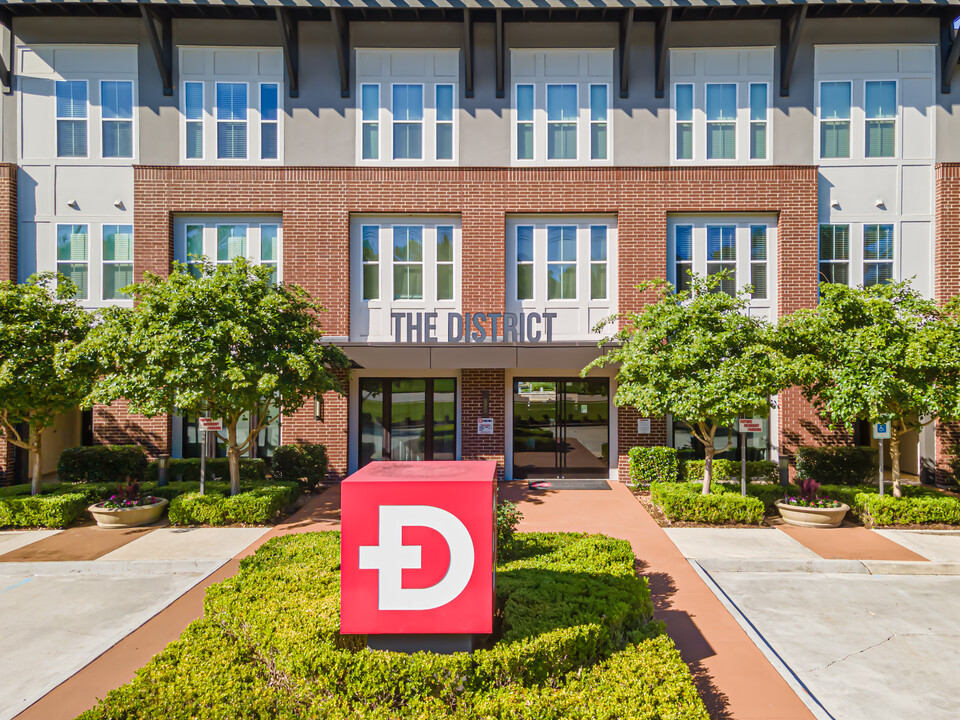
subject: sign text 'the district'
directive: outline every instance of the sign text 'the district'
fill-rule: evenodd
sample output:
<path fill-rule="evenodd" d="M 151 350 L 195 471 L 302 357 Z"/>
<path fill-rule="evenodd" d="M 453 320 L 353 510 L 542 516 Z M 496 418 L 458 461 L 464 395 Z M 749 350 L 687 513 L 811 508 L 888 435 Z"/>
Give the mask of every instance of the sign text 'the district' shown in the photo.
<path fill-rule="evenodd" d="M 556 313 L 521 312 L 517 313 L 479 313 L 447 313 L 446 321 L 447 333 L 445 342 L 475 343 L 488 341 L 493 342 L 552 342 L 553 320 L 557 317 Z M 437 324 L 440 313 L 435 312 L 391 312 L 394 342 L 431 343 L 442 342 L 437 336 Z M 484 325 L 488 320 L 490 324 L 489 332 Z"/>

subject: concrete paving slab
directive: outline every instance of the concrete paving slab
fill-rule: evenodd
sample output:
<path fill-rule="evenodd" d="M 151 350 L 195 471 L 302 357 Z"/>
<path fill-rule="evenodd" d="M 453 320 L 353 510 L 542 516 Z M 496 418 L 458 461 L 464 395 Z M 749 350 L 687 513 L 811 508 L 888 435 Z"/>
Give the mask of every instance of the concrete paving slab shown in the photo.
<path fill-rule="evenodd" d="M 222 564 L 221 560 L 212 560 L 190 572 L 169 573 L 127 563 L 123 573 L 84 573 L 72 568 L 77 563 L 43 563 L 44 575 L 31 575 L 29 566 L 13 563 L 0 564 L 0 678 L 0 720 L 8 720 L 79 670 L 160 611 Z M 109 568 L 105 563 L 87 563 L 98 568 Z"/>
<path fill-rule="evenodd" d="M 787 535 L 770 529 L 756 528 L 666 528 L 665 532 L 686 558 L 703 559 L 707 558 L 764 559 L 819 559 L 819 555 Z"/>
<path fill-rule="evenodd" d="M 960 562 L 960 529 L 953 531 L 926 531 L 904 530 L 874 530 L 880 535 L 907 548 L 935 562 Z"/>
<path fill-rule="evenodd" d="M 926 720 L 953 720 L 957 714 L 954 668 L 960 666 L 960 576 L 844 574 L 714 572 L 709 575 L 753 629 L 825 709 L 835 720 L 861 720 L 865 718 L 900 718 L 922 716 Z"/>
<path fill-rule="evenodd" d="M 22 548 L 30 544 L 58 534 L 61 530 L 28 530 L 24 531 L 6 531 L 0 532 L 0 555 Z"/>
<path fill-rule="evenodd" d="M 108 562 L 163 559 L 168 560 L 193 559 L 226 559 L 231 558 L 270 531 L 267 527 L 245 528 L 181 528 L 169 527 L 159 529 L 109 553 L 99 558 L 97 562 Z"/>

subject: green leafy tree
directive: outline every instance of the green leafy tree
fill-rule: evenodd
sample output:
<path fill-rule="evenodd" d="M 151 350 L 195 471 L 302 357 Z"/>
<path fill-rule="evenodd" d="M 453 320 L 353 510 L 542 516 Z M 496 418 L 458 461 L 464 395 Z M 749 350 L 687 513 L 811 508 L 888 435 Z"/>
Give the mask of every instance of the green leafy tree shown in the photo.
<path fill-rule="evenodd" d="M 31 492 L 36 495 L 40 491 L 42 449 L 47 429 L 52 426 L 57 416 L 78 407 L 91 388 L 92 376 L 81 369 L 70 373 L 60 373 L 57 364 L 58 357 L 73 348 L 87 336 L 92 317 L 72 300 L 76 292 L 76 286 L 66 278 L 46 273 L 30 278 L 26 284 L 0 283 L 0 430 L 7 441 L 33 454 L 31 473 Z M 27 432 L 20 432 L 24 423 L 30 428 Z"/>
<path fill-rule="evenodd" d="M 270 268 L 254 266 L 239 258 L 230 264 L 214 266 L 204 260 L 202 272 L 195 274 L 177 263 L 167 279 L 147 273 L 143 282 L 123 289 L 135 299 L 135 308 L 108 308 L 103 321 L 73 355 L 73 363 L 95 365 L 100 377 L 87 403 L 108 403 L 125 397 L 132 411 L 149 416 L 165 413 L 204 415 L 223 420 L 225 435 L 217 435 L 226 443 L 232 495 L 239 492 L 239 457 L 254 444 L 261 430 L 282 415 L 292 415 L 310 398 L 331 390 L 343 392 L 335 370 L 347 368 L 349 362 L 338 347 L 323 342 L 319 316 L 323 309 L 302 288 L 291 284 L 274 284 Z M 242 417 L 256 415 L 257 421 L 243 441 L 238 440 L 238 425 Z"/>
<path fill-rule="evenodd" d="M 891 432 L 890 446 L 894 496 L 900 497 L 900 443 L 904 434 L 938 420 L 955 420 L 960 414 L 960 325 L 957 321 L 956 301 L 945 311 L 934 301 L 923 297 L 904 281 L 861 287 L 822 283 L 819 307 L 802 310 L 782 320 L 778 332 L 782 351 L 790 357 L 791 379 L 834 429 L 851 429 L 853 421 L 890 422 Z"/>
<path fill-rule="evenodd" d="M 711 491 L 713 456 L 728 449 L 734 435 L 730 433 L 725 447 L 715 449 L 715 435 L 721 426 L 731 427 L 740 416 L 765 416 L 771 406 L 771 397 L 781 389 L 782 364 L 771 346 L 771 328 L 764 320 L 748 314 L 749 293 L 742 291 L 732 296 L 718 290 L 724 275 L 720 274 L 705 278 L 692 276 L 689 289 L 677 292 L 672 284 L 659 280 L 642 283 L 638 289 L 654 291 L 656 299 L 637 312 L 626 314 L 623 328 L 604 343 L 614 341 L 604 354 L 584 369 L 584 375 L 592 369 L 609 364 L 618 364 L 618 387 L 615 399 L 616 405 L 635 407 L 642 415 L 655 416 L 669 414 L 688 425 L 693 435 L 703 444 L 705 453 L 704 495 Z"/>

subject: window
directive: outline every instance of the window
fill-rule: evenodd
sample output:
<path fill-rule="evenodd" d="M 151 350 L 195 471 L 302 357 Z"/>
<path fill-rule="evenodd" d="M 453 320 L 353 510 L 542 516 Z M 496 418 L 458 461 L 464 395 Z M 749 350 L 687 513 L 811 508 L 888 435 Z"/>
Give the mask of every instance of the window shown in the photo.
<path fill-rule="evenodd" d="M 424 156 L 422 152 L 423 108 L 423 85 L 415 84 L 398 84 L 393 86 L 392 110 L 393 114 L 393 159 L 420 159 Z"/>
<path fill-rule="evenodd" d="M 689 290 L 691 283 L 691 274 L 693 267 L 693 227 L 689 225 L 677 225 L 675 229 L 675 285 L 678 292 Z"/>
<path fill-rule="evenodd" d="M 577 85 L 547 85 L 547 159 L 575 160 L 577 156 Z"/>
<path fill-rule="evenodd" d="M 750 283 L 753 288 L 751 296 L 754 299 L 767 299 L 767 228 L 763 225 L 755 225 L 750 228 L 751 247 L 750 252 Z"/>
<path fill-rule="evenodd" d="M 608 110 L 608 85 L 590 85 L 590 135 L 591 159 L 598 160 L 607 160 L 608 152 L 607 114 Z"/>
<path fill-rule="evenodd" d="M 437 300 L 454 300 L 454 239 L 452 226 L 438 226 L 437 231 Z"/>
<path fill-rule="evenodd" d="M 850 280 L 849 271 L 850 249 L 849 242 L 849 225 L 820 225 L 819 255 L 819 274 L 821 283 L 828 283 L 849 284 Z"/>
<path fill-rule="evenodd" d="M 532 160 L 534 156 L 534 85 L 518 85 L 516 89 L 517 145 L 517 158 L 521 160 Z"/>
<path fill-rule="evenodd" d="M 547 299 L 577 299 L 577 259 L 576 226 L 547 226 Z"/>
<path fill-rule="evenodd" d="M 201 258 L 204 254 L 203 243 L 204 225 L 187 225 L 185 232 L 186 257 L 185 259 L 189 272 L 195 277 L 199 278 L 202 273 L 202 265 Z"/>
<path fill-rule="evenodd" d="M 730 295 L 734 295 L 737 287 L 736 268 L 736 226 L 707 226 L 707 276 L 713 276 L 725 271 L 728 275 L 719 282 L 718 290 Z"/>
<path fill-rule="evenodd" d="M 893 277 L 893 225 L 864 225 L 864 287 L 891 281 Z"/>
<path fill-rule="evenodd" d="M 121 292 L 121 289 L 133 283 L 133 225 L 102 225 L 102 257 L 103 267 L 102 296 L 104 300 L 127 299 L 129 296 Z"/>
<path fill-rule="evenodd" d="M 227 264 L 239 257 L 247 257 L 247 225 L 235 224 L 237 225 L 217 225 L 217 264 Z"/>
<path fill-rule="evenodd" d="M 107 158 L 133 158 L 133 83 L 128 81 L 102 81 L 101 86 L 102 157 Z"/>
<path fill-rule="evenodd" d="M 530 226 L 518 226 L 516 230 L 517 246 L 516 260 L 517 264 L 517 300 L 531 300 L 534 296 L 534 265 L 533 236 L 534 228 Z"/>
<path fill-rule="evenodd" d="M 247 85 L 243 83 L 231 83 L 217 82 L 216 87 L 217 117 L 217 150 L 219 159 L 247 159 Z"/>
<path fill-rule="evenodd" d="M 57 226 L 57 272 L 72 281 L 76 287 L 75 299 L 87 299 L 88 295 L 88 225 L 61 224 Z"/>
<path fill-rule="evenodd" d="M 822 158 L 850 158 L 850 138 L 851 82 L 822 82 L 820 86 L 820 153 Z"/>
<path fill-rule="evenodd" d="M 423 300 L 422 226 L 394 226 L 393 231 L 393 260 L 394 300 Z"/>
<path fill-rule="evenodd" d="M 676 85 L 675 96 L 677 124 L 676 131 L 676 159 L 687 160 L 693 159 L 693 85 L 689 84 Z"/>
<path fill-rule="evenodd" d="M 361 158 L 367 160 L 375 160 L 379 158 L 379 123 L 380 89 L 379 85 L 373 84 L 362 84 L 361 89 Z"/>
<path fill-rule="evenodd" d="M 275 83 L 262 83 L 260 87 L 260 132 L 261 136 L 260 149 L 260 159 L 276 159 L 280 156 L 278 152 L 279 98 L 279 86 Z"/>
<path fill-rule="evenodd" d="M 894 157 L 895 151 L 896 81 L 866 81 L 865 86 L 865 157 Z"/>
<path fill-rule="evenodd" d="M 706 84 L 707 140 L 707 159 L 736 159 L 736 138 L 737 84 Z"/>
<path fill-rule="evenodd" d="M 436 85 L 435 91 L 436 101 L 436 155 L 437 159 L 453 160 L 453 85 Z"/>
<path fill-rule="evenodd" d="M 203 121 L 204 105 L 204 86 L 202 82 L 186 82 L 184 86 L 184 103 L 186 154 L 187 159 L 203 159 L 203 145 L 204 125 Z"/>
<path fill-rule="evenodd" d="M 57 157 L 87 157 L 87 83 L 83 81 L 56 81 L 57 144 Z"/>
<path fill-rule="evenodd" d="M 260 226 L 260 262 L 261 266 L 270 268 L 272 272 L 271 283 L 276 284 L 278 276 L 277 272 L 279 257 L 279 226 L 272 224 Z"/>
<path fill-rule="evenodd" d="M 363 226 L 361 230 L 362 252 L 362 300 L 379 300 L 379 226 Z"/>
<path fill-rule="evenodd" d="M 749 87 L 750 91 L 750 159 L 767 159 L 767 103 L 768 85 L 761 83 L 751 83 Z"/>
<path fill-rule="evenodd" d="M 590 227 L 591 254 L 590 275 L 591 292 L 590 296 L 592 300 L 607 298 L 607 227 L 603 225 Z"/>

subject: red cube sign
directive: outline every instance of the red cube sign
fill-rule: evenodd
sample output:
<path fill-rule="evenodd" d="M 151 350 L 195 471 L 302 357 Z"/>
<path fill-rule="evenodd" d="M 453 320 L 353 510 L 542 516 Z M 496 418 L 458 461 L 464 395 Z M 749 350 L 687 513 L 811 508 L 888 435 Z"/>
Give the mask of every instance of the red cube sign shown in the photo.
<path fill-rule="evenodd" d="M 341 486 L 341 632 L 345 634 L 480 634 L 492 632 L 493 619 L 496 465 L 494 461 L 435 461 L 431 462 L 374 462 L 344 480 Z"/>

